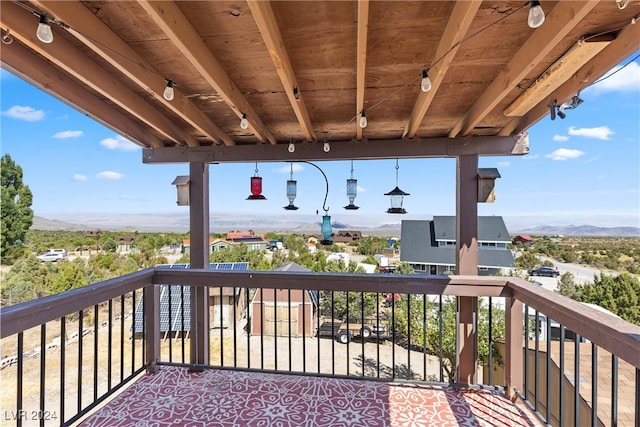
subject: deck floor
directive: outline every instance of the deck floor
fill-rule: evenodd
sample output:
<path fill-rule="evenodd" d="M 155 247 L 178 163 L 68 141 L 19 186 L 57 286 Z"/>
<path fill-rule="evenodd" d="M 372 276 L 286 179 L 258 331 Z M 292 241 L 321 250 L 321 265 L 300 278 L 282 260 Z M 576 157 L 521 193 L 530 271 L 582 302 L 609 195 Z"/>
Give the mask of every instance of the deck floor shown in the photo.
<path fill-rule="evenodd" d="M 289 426 L 293 427 L 308 426 L 356 427 L 361 426 L 521 426 L 532 427 L 538 424 L 529 415 L 508 400 L 500 392 L 392 382 L 384 382 L 211 369 L 200 372 L 191 372 L 181 367 L 162 366 L 157 374 L 145 375 L 81 423 L 82 427 L 163 426 Z"/>

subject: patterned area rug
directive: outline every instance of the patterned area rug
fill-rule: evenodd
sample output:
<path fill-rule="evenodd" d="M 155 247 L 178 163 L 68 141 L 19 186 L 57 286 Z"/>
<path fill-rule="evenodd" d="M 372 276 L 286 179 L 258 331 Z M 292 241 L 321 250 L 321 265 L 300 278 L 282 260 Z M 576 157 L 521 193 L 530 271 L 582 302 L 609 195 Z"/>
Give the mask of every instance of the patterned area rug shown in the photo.
<path fill-rule="evenodd" d="M 523 426 L 530 427 L 534 426 L 520 409 L 497 392 L 422 385 L 311 377 L 277 374 L 221 370 L 206 370 L 202 372 L 190 372 L 184 368 L 163 366 L 156 375 L 145 375 L 82 423 L 83 427 L 164 426 L 194 427 L 199 426 L 254 426 L 258 427 L 287 426 L 375 427 L 380 426 Z"/>

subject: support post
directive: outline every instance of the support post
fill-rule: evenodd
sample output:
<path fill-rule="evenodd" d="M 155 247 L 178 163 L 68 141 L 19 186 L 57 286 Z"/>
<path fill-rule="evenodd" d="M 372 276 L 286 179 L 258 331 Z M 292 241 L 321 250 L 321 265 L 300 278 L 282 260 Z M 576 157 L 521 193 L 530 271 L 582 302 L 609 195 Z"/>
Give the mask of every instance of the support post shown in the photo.
<path fill-rule="evenodd" d="M 157 364 L 160 357 L 160 290 L 159 285 L 152 284 L 144 288 L 144 302 L 145 324 L 146 346 L 146 371 L 153 374 L 157 372 L 158 368 Z"/>
<path fill-rule="evenodd" d="M 517 396 L 517 391 L 523 391 L 523 356 L 523 342 L 524 338 L 523 329 L 523 303 L 512 297 L 505 298 L 505 330 L 506 340 L 504 365 L 505 369 L 505 394 L 508 399 L 514 401 Z"/>
<path fill-rule="evenodd" d="M 209 262 L 209 167 L 208 163 L 193 162 L 189 164 L 190 174 L 190 268 L 195 269 L 208 268 Z M 209 288 L 199 286 L 191 288 L 190 360 L 192 365 L 209 365 Z"/>
<path fill-rule="evenodd" d="M 478 155 L 472 155 L 457 156 L 456 187 L 456 275 L 478 275 L 478 246 L 477 237 L 478 231 L 477 198 L 477 183 Z M 476 379 L 477 341 L 477 297 L 457 297 L 457 368 L 456 382 L 474 384 Z"/>

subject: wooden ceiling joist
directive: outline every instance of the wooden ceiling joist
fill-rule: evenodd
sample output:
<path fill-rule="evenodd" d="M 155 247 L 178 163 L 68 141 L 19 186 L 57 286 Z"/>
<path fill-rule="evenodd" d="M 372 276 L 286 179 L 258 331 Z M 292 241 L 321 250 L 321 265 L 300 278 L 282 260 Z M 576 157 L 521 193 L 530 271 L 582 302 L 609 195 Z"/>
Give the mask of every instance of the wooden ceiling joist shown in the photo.
<path fill-rule="evenodd" d="M 528 72 L 547 56 L 567 35 L 573 28 L 581 23 L 583 18 L 597 5 L 598 1 L 561 1 L 548 14 L 543 26 L 539 27 L 515 54 L 473 105 L 450 132 L 448 137 L 453 138 L 460 134 L 464 136 L 469 135 L 472 131 L 513 88 L 524 79 Z"/>
<path fill-rule="evenodd" d="M 426 93 L 419 91 L 416 101 L 404 132 L 403 137 L 413 138 L 417 131 L 438 90 L 457 51 L 460 43 L 464 38 L 481 4 L 481 0 L 475 0 L 471 1 L 456 2 L 444 32 L 441 38 L 435 53 L 434 62 L 443 59 L 429 69 L 429 77 L 432 83 L 432 87 L 430 91 Z"/>
<path fill-rule="evenodd" d="M 248 4 L 255 22 L 261 34 L 282 83 L 285 91 L 307 141 L 313 142 L 318 141 L 310 119 L 304 100 L 285 46 L 270 2 L 262 0 L 249 0 Z M 294 94 L 294 88 L 298 89 L 297 94 Z"/>
<path fill-rule="evenodd" d="M 357 56 L 356 60 L 357 64 L 356 77 L 356 118 L 355 122 L 356 130 L 356 139 L 361 140 L 363 136 L 363 129 L 360 125 L 360 116 L 364 110 L 364 98 L 366 81 L 365 77 L 367 53 L 368 21 L 369 19 L 369 0 L 360 0 L 358 4 L 357 42 Z"/>
<path fill-rule="evenodd" d="M 193 137 L 180 129 L 165 116 L 151 106 L 146 100 L 119 83 L 117 79 L 99 65 L 91 60 L 74 46 L 62 37 L 57 37 L 54 43 L 44 44 L 37 40 L 34 29 L 34 18 L 32 14 L 11 2 L 7 2 L 3 7 L 1 18 L 2 25 L 10 30 L 12 35 L 17 38 L 26 46 L 97 92 L 154 129 L 171 141 L 178 145 L 184 145 Z M 193 140 L 189 145 L 198 145 Z"/>
<path fill-rule="evenodd" d="M 538 104 L 540 100 L 545 98 L 567 80 L 567 76 L 571 76 L 580 68 L 606 47 L 612 40 L 593 39 L 593 40 L 581 41 L 577 43 L 561 58 L 557 61 L 538 78 L 533 86 L 530 87 L 509 106 L 505 109 L 504 114 L 507 116 L 522 116 Z"/>
<path fill-rule="evenodd" d="M 79 85 L 75 79 L 58 69 L 52 69 L 46 60 L 31 51 L 15 40 L 11 45 L 2 46 L 2 61 L 3 67 L 45 91 L 51 93 L 50 89 L 55 87 L 57 92 L 51 94 L 62 99 L 73 107 L 141 146 L 158 148 L 163 146 L 163 142 L 148 132 L 144 132 L 139 124 L 132 121 L 129 115 L 125 115 L 114 108 L 105 108 L 105 101 L 94 96 L 89 96 L 85 90 Z"/>
<path fill-rule="evenodd" d="M 555 98 L 559 104 L 564 102 L 603 76 L 610 70 L 638 50 L 638 40 L 640 40 L 640 23 L 628 25 L 617 34 L 615 39 L 598 55 L 583 66 L 573 75 L 568 78 L 566 82 L 546 98 L 541 100 L 539 104 L 525 115 L 514 129 L 514 132 L 519 132 L 530 127 L 549 114 L 548 103 Z"/>
<path fill-rule="evenodd" d="M 143 163 L 176 163 L 193 162 L 216 163 L 253 162 L 314 161 L 354 160 L 370 160 L 396 158 L 432 158 L 453 157 L 465 155 L 490 156 L 524 155 L 529 152 L 528 134 L 503 137 L 495 136 L 461 137 L 452 140 L 446 137 L 438 138 L 416 138 L 409 140 L 386 139 L 353 141 L 333 141 L 330 152 L 323 152 L 321 144 L 300 144 L 295 151 L 295 157 L 283 158 L 284 147 L 263 144 L 227 146 L 177 148 L 171 147 L 143 150 Z"/>
<path fill-rule="evenodd" d="M 234 141 L 220 128 L 215 124 L 187 98 L 179 90 L 175 90 L 175 97 L 172 101 L 168 101 L 163 98 L 162 92 L 166 84 L 165 80 L 149 74 L 155 69 L 148 63 L 81 3 L 65 1 L 36 1 L 35 4 L 43 11 L 68 25 L 72 34 L 89 48 L 112 65 L 151 95 L 213 142 L 228 145 L 234 145 Z M 190 145 L 198 143 L 194 140 L 189 140 Z"/>
<path fill-rule="evenodd" d="M 170 40 L 183 54 L 212 88 L 216 91 L 239 118 L 246 114 L 251 129 L 260 142 L 276 144 L 276 140 L 249 103 L 215 57 L 175 3 L 170 1 L 155 1 L 139 0 L 138 2 Z"/>

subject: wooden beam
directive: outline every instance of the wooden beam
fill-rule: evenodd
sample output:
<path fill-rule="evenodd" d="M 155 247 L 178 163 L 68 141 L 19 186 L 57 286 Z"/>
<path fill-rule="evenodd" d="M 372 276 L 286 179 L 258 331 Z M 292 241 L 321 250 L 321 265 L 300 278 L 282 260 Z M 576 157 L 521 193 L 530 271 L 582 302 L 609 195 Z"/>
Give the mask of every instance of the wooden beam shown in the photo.
<path fill-rule="evenodd" d="M 285 91 L 307 141 L 315 142 L 317 139 L 298 83 L 291 63 L 279 28 L 270 2 L 263 0 L 250 0 L 247 2 L 249 7 L 271 57 L 283 85 Z M 297 97 L 294 93 L 294 88 L 298 88 Z"/>
<path fill-rule="evenodd" d="M 548 104 L 554 98 L 561 104 L 604 75 L 610 70 L 640 49 L 640 24 L 635 24 L 629 24 L 617 34 L 616 39 L 609 44 L 601 53 L 582 67 L 561 86 L 538 104 L 535 108 L 531 110 L 519 121 L 519 125 L 515 127 L 516 132 L 521 132 L 529 128 L 541 119 L 549 114 Z"/>
<path fill-rule="evenodd" d="M 0 18 L 3 26 L 10 29 L 12 36 L 29 48 L 81 82 L 151 127 L 155 129 L 169 140 L 178 145 L 183 145 L 193 137 L 180 129 L 151 105 L 148 101 L 130 90 L 101 66 L 90 59 L 82 52 L 60 35 L 55 38 L 54 42 L 46 45 L 37 40 L 34 30 L 33 15 L 11 2 L 7 2 L 3 7 L 3 12 Z"/>
<path fill-rule="evenodd" d="M 436 50 L 434 61 L 439 61 L 429 69 L 429 77 L 432 83 L 432 89 L 426 93 L 419 91 L 416 101 L 404 132 L 403 137 L 413 138 L 414 137 L 448 70 L 449 66 L 453 60 L 461 42 L 464 38 L 481 4 L 481 0 L 456 2 L 448 21 L 447 25 Z"/>
<path fill-rule="evenodd" d="M 269 145 L 237 145 L 233 147 L 220 146 L 206 147 L 171 147 L 143 150 L 143 163 L 176 163 L 199 162 L 217 163 L 282 162 L 295 161 L 364 160 L 398 158 L 449 158 L 463 155 L 494 156 L 520 155 L 527 154 L 529 150 L 528 136 L 526 135 L 499 137 L 495 136 L 458 138 L 453 140 L 446 138 L 431 138 L 404 140 L 394 140 L 332 141 L 330 152 L 324 152 L 321 144 L 298 144 L 294 153 L 287 153 L 287 144 Z"/>
<path fill-rule="evenodd" d="M 523 116 L 540 102 L 540 100 L 544 99 L 561 85 L 580 68 L 594 57 L 601 51 L 608 46 L 611 40 L 605 41 L 580 41 L 573 45 L 568 52 L 559 59 L 540 76 L 536 80 L 534 84 L 530 87 L 503 111 L 506 116 Z"/>
<path fill-rule="evenodd" d="M 543 25 L 534 31 L 532 35 L 515 54 L 507 64 L 500 72 L 484 92 L 450 132 L 448 137 L 453 138 L 460 134 L 464 136 L 469 135 L 474 128 L 487 116 L 518 83 L 566 37 L 598 3 L 598 1 L 563 1 L 557 3 L 553 10 L 549 13 Z"/>
<path fill-rule="evenodd" d="M 235 142 L 215 124 L 185 96 L 176 88 L 174 101 L 166 101 L 162 95 L 167 81 L 149 73 L 152 71 L 157 75 L 161 74 L 154 71 L 154 67 L 150 64 L 89 10 L 79 2 L 59 1 L 35 1 L 34 4 L 43 11 L 68 25 L 70 33 L 139 86 L 156 100 L 212 141 L 234 146 Z M 194 139 L 187 141 L 191 146 L 200 145 Z"/>
<path fill-rule="evenodd" d="M 70 105 L 70 106 L 137 144 L 143 147 L 161 147 L 165 144 L 152 134 L 144 131 L 140 123 L 131 120 L 129 116 L 122 114 L 118 108 L 105 108 L 104 99 L 98 97 L 91 91 L 80 85 L 75 79 L 56 67 L 51 67 L 51 64 L 15 40 L 12 44 L 3 46 L 1 60 L 3 67 L 42 90 Z M 55 87 L 55 92 L 51 89 Z"/>
<path fill-rule="evenodd" d="M 369 0 L 359 0 L 358 5 L 357 42 L 357 56 L 356 60 L 357 64 L 356 87 L 356 118 L 355 122 L 356 130 L 356 139 L 360 141 L 363 137 L 363 128 L 360 127 L 360 116 L 364 108 L 364 96 L 366 85 L 365 73 L 366 71 L 367 47 L 369 12 Z"/>
<path fill-rule="evenodd" d="M 276 140 L 235 84 L 175 3 L 170 1 L 158 1 L 138 0 L 140 5 L 150 16 L 159 27 L 191 63 L 202 76 L 216 91 L 240 119 L 246 113 L 250 127 L 260 142 L 275 144 Z"/>

